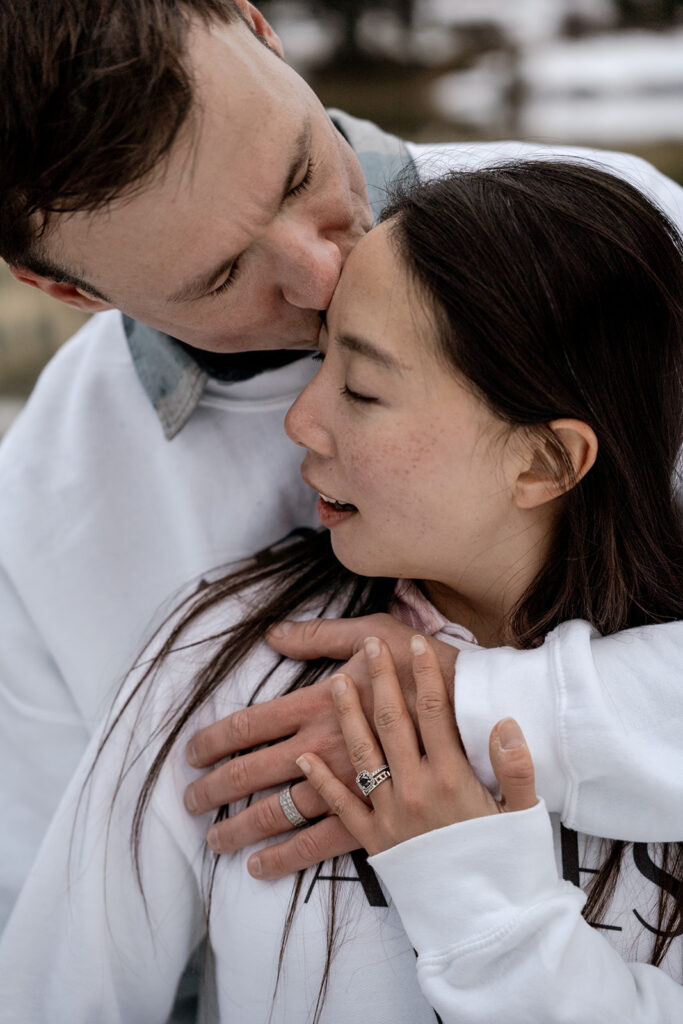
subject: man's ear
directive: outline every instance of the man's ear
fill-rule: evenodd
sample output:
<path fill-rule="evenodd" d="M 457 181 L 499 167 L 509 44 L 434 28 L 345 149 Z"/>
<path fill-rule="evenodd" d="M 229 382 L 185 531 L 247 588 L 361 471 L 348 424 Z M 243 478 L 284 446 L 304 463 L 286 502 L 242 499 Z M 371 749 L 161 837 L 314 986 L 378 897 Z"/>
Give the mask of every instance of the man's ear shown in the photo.
<path fill-rule="evenodd" d="M 60 283 L 48 277 L 43 276 L 31 270 L 10 265 L 9 270 L 17 280 L 38 289 L 51 297 L 56 299 L 84 312 L 90 313 L 113 308 L 111 303 L 90 294 L 74 285 L 66 283 Z"/>
<path fill-rule="evenodd" d="M 244 18 L 260 38 L 261 37 L 268 46 L 284 59 L 284 53 L 281 41 L 266 19 L 256 7 L 247 0 L 234 0 L 235 4 L 240 10 Z"/>
<path fill-rule="evenodd" d="M 567 492 L 586 475 L 595 463 L 598 450 L 598 441 L 593 429 L 583 421 L 572 419 L 559 419 L 546 424 L 554 437 L 546 435 L 545 440 L 542 433 L 533 437 L 530 442 L 530 462 L 519 474 L 515 482 L 514 501 L 518 508 L 535 508 Z M 560 444 L 572 467 L 572 475 L 568 476 L 566 468 L 558 457 L 558 448 Z"/>

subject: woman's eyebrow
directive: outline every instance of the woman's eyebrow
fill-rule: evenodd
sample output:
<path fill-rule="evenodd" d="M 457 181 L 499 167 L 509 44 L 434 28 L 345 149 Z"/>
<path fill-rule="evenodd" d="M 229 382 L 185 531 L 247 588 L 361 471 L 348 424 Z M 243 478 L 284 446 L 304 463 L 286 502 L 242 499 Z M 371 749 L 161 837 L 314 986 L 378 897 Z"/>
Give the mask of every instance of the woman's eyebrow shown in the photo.
<path fill-rule="evenodd" d="M 363 356 L 388 369 L 395 372 L 402 372 L 402 365 L 393 355 L 366 339 L 351 333 L 343 333 L 335 335 L 336 343 L 346 349 L 359 355 Z"/>

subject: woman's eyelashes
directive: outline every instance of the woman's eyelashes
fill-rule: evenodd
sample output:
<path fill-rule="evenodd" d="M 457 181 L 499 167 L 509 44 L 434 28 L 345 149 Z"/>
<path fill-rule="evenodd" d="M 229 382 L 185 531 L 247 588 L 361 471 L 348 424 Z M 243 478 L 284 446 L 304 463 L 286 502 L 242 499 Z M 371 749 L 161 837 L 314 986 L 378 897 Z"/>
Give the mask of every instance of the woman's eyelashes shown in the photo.
<path fill-rule="evenodd" d="M 346 384 L 339 390 L 341 395 L 351 401 L 369 404 L 375 403 L 379 400 L 375 397 L 361 394 L 353 390 Z"/>
<path fill-rule="evenodd" d="M 352 401 L 372 404 L 379 400 L 375 397 L 360 394 L 352 389 L 345 383 L 339 390 L 340 395 Z M 325 358 L 325 353 L 319 351 L 313 354 L 312 359 L 318 362 L 323 362 Z"/>

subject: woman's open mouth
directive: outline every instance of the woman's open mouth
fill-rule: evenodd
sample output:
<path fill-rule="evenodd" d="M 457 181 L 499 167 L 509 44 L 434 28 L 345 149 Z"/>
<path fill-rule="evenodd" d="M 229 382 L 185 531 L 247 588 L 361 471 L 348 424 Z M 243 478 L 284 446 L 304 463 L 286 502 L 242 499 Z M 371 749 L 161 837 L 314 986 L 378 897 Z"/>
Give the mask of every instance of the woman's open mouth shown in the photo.
<path fill-rule="evenodd" d="M 358 511 L 357 507 L 350 503 L 341 501 L 318 492 L 319 498 L 317 505 L 317 511 L 320 519 L 324 526 L 329 529 L 335 526 L 349 518 Z"/>
<path fill-rule="evenodd" d="M 350 503 L 343 502 L 325 495 L 320 492 L 318 492 L 321 499 L 326 503 L 338 510 L 351 511 L 357 511 L 357 507 Z"/>

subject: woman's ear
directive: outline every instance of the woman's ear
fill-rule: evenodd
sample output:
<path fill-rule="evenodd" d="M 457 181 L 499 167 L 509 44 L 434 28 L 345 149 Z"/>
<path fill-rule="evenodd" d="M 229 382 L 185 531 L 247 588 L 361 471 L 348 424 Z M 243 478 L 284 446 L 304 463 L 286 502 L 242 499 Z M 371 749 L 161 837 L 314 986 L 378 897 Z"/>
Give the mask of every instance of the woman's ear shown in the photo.
<path fill-rule="evenodd" d="M 578 483 L 594 465 L 598 450 L 598 442 L 594 430 L 583 421 L 568 418 L 551 421 L 546 426 L 551 435 L 544 433 L 535 434 L 529 442 L 530 460 L 516 478 L 514 490 L 514 501 L 518 508 L 535 508 L 565 493 Z M 571 476 L 567 472 L 567 467 L 559 456 L 560 446 L 572 467 Z"/>

